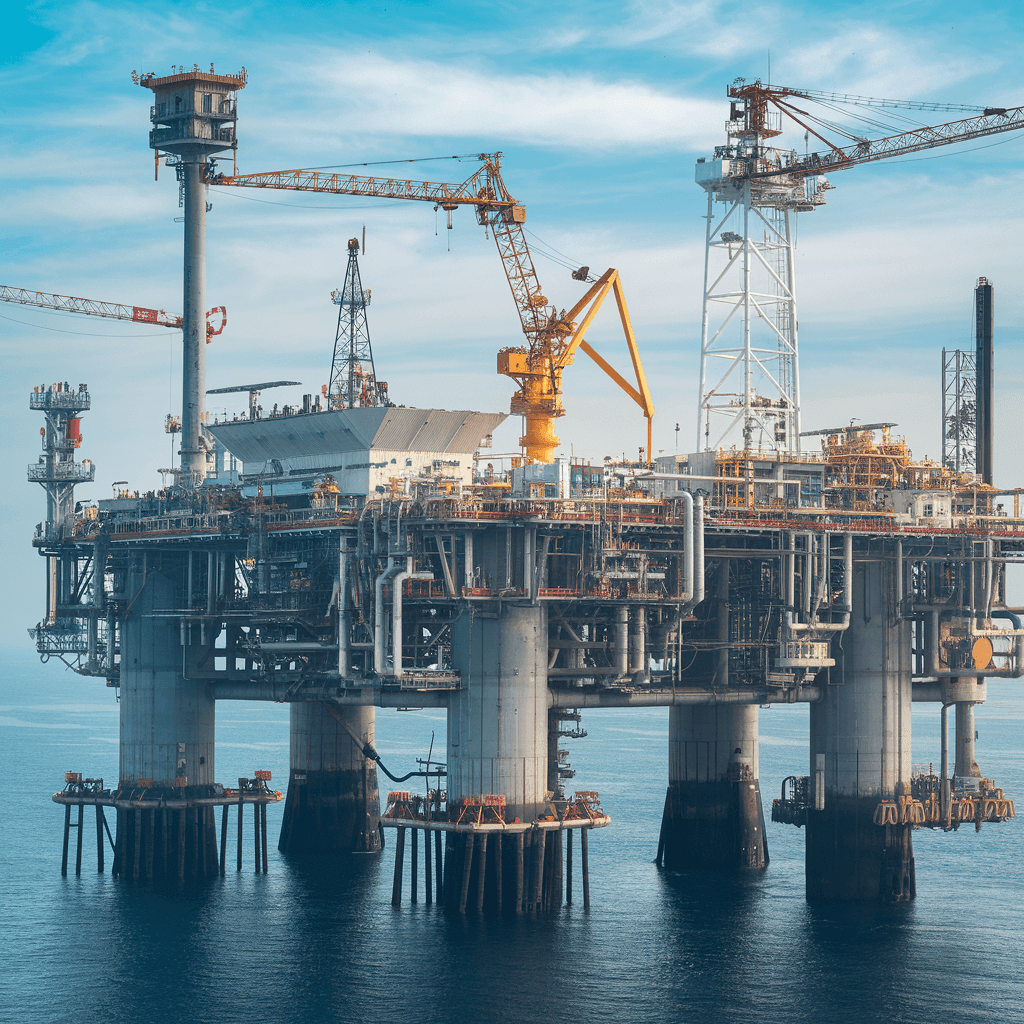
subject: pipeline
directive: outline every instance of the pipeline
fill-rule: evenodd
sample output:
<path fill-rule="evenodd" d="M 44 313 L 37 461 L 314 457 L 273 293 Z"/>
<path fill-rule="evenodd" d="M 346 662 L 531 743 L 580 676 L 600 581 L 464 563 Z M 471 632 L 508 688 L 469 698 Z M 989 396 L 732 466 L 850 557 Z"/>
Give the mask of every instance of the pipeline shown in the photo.
<path fill-rule="evenodd" d="M 972 616 L 966 610 L 930 605 L 914 605 L 914 613 L 929 615 L 931 628 L 929 632 L 927 655 L 929 675 L 937 679 L 952 678 L 1021 678 L 1024 673 L 1024 632 L 1019 616 L 1006 609 L 993 609 L 991 618 L 1007 618 L 1013 623 L 1014 629 L 1005 631 L 974 629 Z M 1012 655 L 1016 667 L 1001 669 L 966 669 L 944 670 L 940 668 L 939 643 L 939 626 L 941 613 L 958 613 L 969 622 L 969 636 L 1000 636 L 1013 637 L 1015 641 Z"/>
<path fill-rule="evenodd" d="M 796 561 L 795 534 L 790 532 L 785 560 L 787 577 L 786 584 L 786 605 L 785 622 L 788 636 L 791 640 L 795 632 L 820 630 L 833 633 L 849 630 L 852 609 L 853 575 L 852 533 L 843 533 L 844 548 L 843 593 L 843 604 L 839 606 L 843 616 L 839 622 L 817 622 L 817 607 L 820 602 L 820 598 L 815 603 L 815 612 L 807 623 L 794 622 L 795 600 L 795 565 Z M 806 585 L 810 573 L 805 573 L 805 582 L 803 598 L 805 610 L 810 611 L 810 587 Z M 809 542 L 805 557 L 809 567 L 812 555 Z M 819 591 L 823 580 L 823 572 L 819 577 Z M 805 534 L 810 543 L 812 534 Z"/>
<path fill-rule="evenodd" d="M 335 716 L 337 720 L 348 733 L 358 747 L 365 758 L 375 763 L 392 782 L 399 783 L 404 782 L 411 778 L 418 777 L 438 777 L 442 775 L 448 776 L 446 769 L 439 768 L 435 771 L 412 771 L 400 777 L 394 776 L 384 765 L 378 753 L 371 742 L 363 740 L 350 725 L 349 723 L 339 716 Z"/>
<path fill-rule="evenodd" d="M 389 675 L 396 677 L 402 676 L 402 663 L 403 585 L 407 579 L 433 580 L 433 574 L 429 572 L 416 572 L 412 570 L 413 560 L 411 556 L 407 556 L 405 569 L 395 575 L 392 584 L 392 663 Z"/>

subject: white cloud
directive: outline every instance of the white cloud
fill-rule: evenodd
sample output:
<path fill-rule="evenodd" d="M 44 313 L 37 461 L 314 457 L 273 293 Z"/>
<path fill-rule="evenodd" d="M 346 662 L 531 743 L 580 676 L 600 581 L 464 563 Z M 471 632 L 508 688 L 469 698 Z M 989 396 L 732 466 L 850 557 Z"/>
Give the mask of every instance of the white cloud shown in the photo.
<path fill-rule="evenodd" d="M 336 51 L 322 51 L 318 58 L 318 77 L 330 87 L 325 106 L 332 112 L 319 121 L 319 130 L 338 134 L 356 132 L 414 137 L 491 138 L 501 141 L 592 150 L 637 145 L 671 149 L 708 147 L 719 137 L 722 108 L 720 103 L 685 97 L 638 80 L 604 81 L 593 75 L 563 73 L 510 75 L 506 70 L 467 67 L 464 61 L 445 63 L 414 59 L 394 59 L 367 54 L 343 56 Z M 293 83 L 307 80 L 311 70 L 307 64 L 290 68 Z"/>

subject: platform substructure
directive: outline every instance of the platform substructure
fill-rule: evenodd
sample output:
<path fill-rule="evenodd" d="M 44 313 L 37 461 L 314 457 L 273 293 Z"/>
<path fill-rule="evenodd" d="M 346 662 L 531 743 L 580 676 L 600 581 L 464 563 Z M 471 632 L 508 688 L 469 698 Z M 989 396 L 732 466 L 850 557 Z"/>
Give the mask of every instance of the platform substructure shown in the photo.
<path fill-rule="evenodd" d="M 462 687 L 450 697 L 448 721 L 448 801 L 455 804 L 464 797 L 487 793 L 504 794 L 507 820 L 533 821 L 545 811 L 548 773 L 548 651 L 547 608 L 541 604 L 500 602 L 484 611 L 469 606 L 452 625 L 452 655 L 455 669 L 461 673 Z"/>
<path fill-rule="evenodd" d="M 377 853 L 382 848 L 379 828 L 380 808 L 376 764 L 363 755 L 363 748 L 374 743 L 374 707 L 330 707 L 319 700 L 290 705 L 290 774 L 278 850 L 287 854 L 330 855 L 348 853 Z M 363 747 L 356 745 L 349 728 L 362 739 Z"/>
<path fill-rule="evenodd" d="M 132 601 L 121 627 L 119 792 L 156 794 L 158 799 L 172 798 L 178 806 L 174 815 L 128 802 L 117 808 L 117 831 L 114 874 L 125 873 L 124 865 L 150 864 L 144 874 L 182 874 L 178 857 L 163 857 L 164 848 L 183 849 L 184 873 L 191 877 L 218 874 L 217 837 L 213 811 L 205 803 L 218 795 L 214 779 L 215 702 L 209 684 L 186 678 L 191 630 L 199 626 L 182 625 L 177 612 L 185 602 L 183 591 L 189 586 L 191 558 L 187 555 L 164 553 L 155 566 L 144 555 L 133 558 L 126 573 L 126 590 Z"/>
<path fill-rule="evenodd" d="M 758 777 L 758 707 L 749 705 L 671 707 L 669 723 L 669 779 L 658 851 L 658 864 L 670 870 L 699 869 L 762 869 L 768 865 L 769 858 Z"/>

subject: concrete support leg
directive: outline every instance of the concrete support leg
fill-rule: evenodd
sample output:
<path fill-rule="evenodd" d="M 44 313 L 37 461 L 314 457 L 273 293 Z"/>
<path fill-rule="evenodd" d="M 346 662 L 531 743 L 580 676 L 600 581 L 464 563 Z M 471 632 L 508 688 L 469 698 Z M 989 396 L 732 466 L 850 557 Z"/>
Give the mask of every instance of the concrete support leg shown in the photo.
<path fill-rule="evenodd" d="M 485 617 L 468 609 L 454 622 L 452 649 L 464 686 L 453 694 L 448 713 L 448 792 L 450 805 L 467 795 L 500 794 L 506 798 L 506 820 L 534 821 L 546 806 L 548 745 L 547 628 L 545 606 L 503 605 L 499 614 Z"/>
<path fill-rule="evenodd" d="M 911 763 L 911 646 L 908 622 L 896 619 L 893 561 L 877 560 L 854 565 L 853 607 L 850 628 L 832 647 L 837 664 L 819 702 L 810 705 L 810 776 L 824 779 L 823 810 L 810 810 L 806 830 L 806 890 L 808 899 L 843 902 L 896 901 L 913 899 L 916 889 L 910 825 L 875 826 L 873 818 L 878 801 L 909 793 Z"/>
<path fill-rule="evenodd" d="M 132 594 L 131 611 L 123 622 L 121 642 L 120 759 L 119 777 L 121 790 L 144 789 L 173 799 L 194 799 L 213 796 L 214 771 L 215 704 L 209 684 L 187 678 L 182 666 L 188 663 L 192 643 L 201 641 L 177 617 L 160 614 L 184 606 L 185 562 L 147 571 L 141 558 L 129 568 L 127 591 Z M 144 831 L 143 810 L 130 807 L 118 812 L 119 873 L 133 877 L 169 872 L 163 860 L 154 858 L 155 847 L 166 841 L 151 819 Z M 198 815 L 190 808 L 188 877 L 205 875 L 216 861 L 216 831 L 212 814 Z"/>
<path fill-rule="evenodd" d="M 548 756 L 547 613 L 543 605 L 503 604 L 497 612 L 475 610 L 470 604 L 452 624 L 454 668 L 462 674 L 462 688 L 452 694 L 448 716 L 448 799 L 452 808 L 464 797 L 493 794 L 505 796 L 505 821 L 535 822 L 546 808 Z M 443 880 L 444 906 L 453 912 L 501 913 L 558 910 L 561 902 L 561 846 L 555 832 L 549 840 L 547 831 L 532 829 L 502 840 L 499 834 L 447 833 Z"/>
<path fill-rule="evenodd" d="M 659 844 L 662 865 L 669 870 L 695 869 L 762 869 L 769 862 L 758 776 L 758 708 L 752 705 L 717 706 L 674 707 L 670 711 L 669 742 L 669 783 Z"/>
<path fill-rule="evenodd" d="M 374 711 L 373 707 L 330 708 L 319 702 L 291 704 L 290 773 L 279 847 L 284 854 L 336 854 L 352 852 L 379 852 L 381 848 L 379 828 L 380 807 L 376 765 L 364 757 L 360 748 L 342 724 L 343 719 L 366 743 L 374 741 Z"/>
<path fill-rule="evenodd" d="M 975 707 L 973 703 L 957 702 L 955 706 L 955 765 L 954 774 L 957 779 L 966 778 L 981 778 L 981 772 L 976 760 L 975 739 Z"/>

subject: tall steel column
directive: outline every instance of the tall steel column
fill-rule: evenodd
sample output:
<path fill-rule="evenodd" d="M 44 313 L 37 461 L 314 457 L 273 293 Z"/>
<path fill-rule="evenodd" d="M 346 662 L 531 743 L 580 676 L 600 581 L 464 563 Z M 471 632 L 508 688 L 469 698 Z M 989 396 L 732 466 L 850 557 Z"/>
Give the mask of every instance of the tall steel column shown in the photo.
<path fill-rule="evenodd" d="M 980 277 L 975 290 L 975 329 L 976 345 L 975 358 L 977 389 L 976 420 L 976 471 L 987 485 L 993 483 L 993 390 L 994 386 L 993 361 L 993 287 L 985 277 Z"/>
<path fill-rule="evenodd" d="M 806 889 L 808 899 L 843 902 L 898 901 L 915 898 L 916 888 L 910 824 L 876 825 L 873 817 L 879 802 L 910 794 L 911 762 L 911 639 L 909 623 L 898 616 L 895 597 L 896 566 L 892 559 L 855 562 L 851 623 L 841 642 L 832 644 L 837 663 L 819 701 L 810 706 L 810 774 L 816 785 L 806 830 Z"/>
<path fill-rule="evenodd" d="M 201 486 L 208 473 L 208 447 L 203 436 L 206 384 L 205 364 L 207 335 L 206 316 L 206 182 L 216 154 L 237 148 L 236 123 L 236 92 L 246 85 L 246 72 L 228 76 L 214 74 L 212 65 L 209 73 L 176 67 L 172 75 L 159 78 L 152 74 L 134 77 L 135 81 L 155 94 L 151 114 L 150 146 L 155 150 L 158 166 L 160 153 L 169 154 L 177 172 L 184 209 L 182 435 L 180 483 L 186 487 Z"/>
<path fill-rule="evenodd" d="M 206 369 L 206 189 L 203 178 L 206 161 L 188 163 L 183 160 L 181 166 L 184 201 L 183 325 L 182 428 L 181 467 L 183 474 L 190 474 L 194 485 L 202 484 L 206 474 L 206 452 L 200 441 L 205 409 Z"/>
<path fill-rule="evenodd" d="M 326 707 L 322 702 L 292 703 L 290 714 L 290 773 L 279 846 L 283 853 L 316 854 L 380 851 L 381 847 L 379 829 L 380 808 L 376 765 L 364 756 L 345 724 L 360 737 L 364 746 L 374 742 L 374 709 L 370 707 Z"/>

